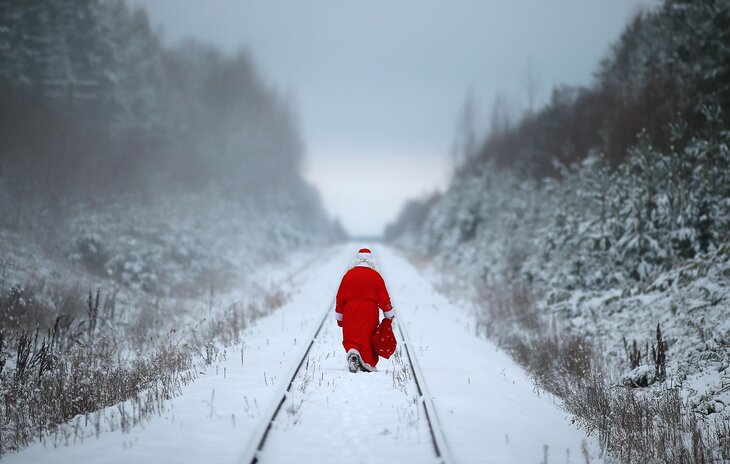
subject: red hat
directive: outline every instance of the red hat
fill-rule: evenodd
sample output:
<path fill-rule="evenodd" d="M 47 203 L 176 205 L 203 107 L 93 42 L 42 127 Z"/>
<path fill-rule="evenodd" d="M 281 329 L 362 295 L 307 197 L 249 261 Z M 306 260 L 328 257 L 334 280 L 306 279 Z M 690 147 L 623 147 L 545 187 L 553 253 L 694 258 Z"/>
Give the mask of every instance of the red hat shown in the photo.
<path fill-rule="evenodd" d="M 366 260 L 372 263 L 372 261 L 374 257 L 370 249 L 368 248 L 361 248 L 358 252 L 356 256 L 356 259 L 361 260 Z"/>

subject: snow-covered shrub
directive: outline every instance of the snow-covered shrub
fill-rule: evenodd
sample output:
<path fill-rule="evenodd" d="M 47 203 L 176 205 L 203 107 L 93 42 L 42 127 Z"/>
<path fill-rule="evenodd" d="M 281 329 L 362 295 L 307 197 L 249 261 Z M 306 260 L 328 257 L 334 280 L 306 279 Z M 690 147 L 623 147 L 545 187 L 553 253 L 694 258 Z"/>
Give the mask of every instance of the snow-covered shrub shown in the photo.
<path fill-rule="evenodd" d="M 148 292 L 154 292 L 157 288 L 159 280 L 157 272 L 159 263 L 159 250 L 151 249 L 138 249 L 139 245 L 134 241 L 130 241 L 119 252 L 114 254 L 104 265 L 105 270 L 110 277 L 123 284 L 133 288 Z"/>
<path fill-rule="evenodd" d="M 17 284 L 7 288 L 3 288 L 0 294 L 0 325 L 9 331 L 19 327 L 27 327 L 37 323 L 47 321 L 46 306 L 43 295 L 44 289 L 42 283 L 34 283 L 25 285 Z"/>
<path fill-rule="evenodd" d="M 653 366 L 645 365 L 640 365 L 633 369 L 622 377 L 621 380 L 623 384 L 632 387 L 646 387 L 652 384 L 656 381 L 655 373 L 655 369 Z"/>
<path fill-rule="evenodd" d="M 71 261 L 83 264 L 92 271 L 101 272 L 105 270 L 108 257 L 104 244 L 100 236 L 94 232 L 84 231 L 75 238 L 69 258 Z"/>

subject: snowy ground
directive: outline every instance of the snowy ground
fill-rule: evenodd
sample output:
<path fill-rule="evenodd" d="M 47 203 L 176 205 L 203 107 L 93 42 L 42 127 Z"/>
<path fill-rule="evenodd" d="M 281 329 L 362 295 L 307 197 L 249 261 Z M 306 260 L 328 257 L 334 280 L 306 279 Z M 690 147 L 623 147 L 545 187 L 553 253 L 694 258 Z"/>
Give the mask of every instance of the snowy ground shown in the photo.
<path fill-rule="evenodd" d="M 522 369 L 505 353 L 498 351 L 496 346 L 474 335 L 473 318 L 465 310 L 450 303 L 446 298 L 435 291 L 430 283 L 406 260 L 387 247 L 380 252 L 383 273 L 389 286 L 394 306 L 399 309 L 401 317 L 414 346 L 455 461 L 462 463 L 507 463 L 542 462 L 547 452 L 547 462 L 583 462 L 582 449 L 584 439 L 591 456 L 591 462 L 597 462 L 595 446 L 580 432 L 571 425 L 569 415 L 557 407 L 550 396 L 545 394 L 537 395 L 533 384 Z"/>
<path fill-rule="evenodd" d="M 316 341 L 306 366 L 298 375 L 286 404 L 284 413 L 280 414 L 260 455 L 260 462 L 306 462 L 329 463 L 359 462 L 366 463 L 413 462 L 422 463 L 437 462 L 430 439 L 428 426 L 420 404 L 414 400 L 417 396 L 415 384 L 402 376 L 396 377 L 406 365 L 393 359 L 379 363 L 379 372 L 352 375 L 346 368 L 341 341 L 341 329 L 332 321 Z"/>
<path fill-rule="evenodd" d="M 303 346 L 326 310 L 331 311 L 332 299 L 345 265 L 357 246 L 349 245 L 334 249 L 327 259 L 307 267 L 291 281 L 291 301 L 244 332 L 244 345 L 229 347 L 226 360 L 205 370 L 196 381 L 186 386 L 180 396 L 168 402 L 166 412 L 127 432 L 101 432 L 96 439 L 92 425 L 85 426 L 81 417 L 79 427 L 87 430 L 88 438 L 55 448 L 51 443 L 38 443 L 5 458 L 7 463 L 122 462 L 237 462 L 249 444 L 249 438 L 279 391 Z M 541 462 L 547 453 L 549 462 L 583 462 L 581 447 L 586 437 L 572 427 L 566 413 L 557 408 L 550 397 L 536 394 L 526 374 L 506 355 L 487 342 L 474 336 L 472 323 L 466 311 L 445 301 L 409 262 L 386 247 L 374 247 L 399 315 L 397 319 L 409 333 L 455 462 Z M 379 372 L 350 374 L 346 369 L 339 331 L 332 316 L 320 334 L 260 454 L 261 462 L 436 462 L 428 427 L 407 367 L 399 353 L 379 364 Z M 110 407 L 105 414 L 114 415 L 117 407 Z M 595 452 L 591 450 L 591 462 L 596 462 Z"/>

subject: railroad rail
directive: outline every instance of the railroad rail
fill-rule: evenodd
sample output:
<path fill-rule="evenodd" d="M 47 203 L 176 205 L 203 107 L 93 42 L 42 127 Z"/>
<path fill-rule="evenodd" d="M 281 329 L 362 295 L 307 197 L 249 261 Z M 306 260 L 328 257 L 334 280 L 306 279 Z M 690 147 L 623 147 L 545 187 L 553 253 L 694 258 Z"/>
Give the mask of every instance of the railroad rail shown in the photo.
<path fill-rule="evenodd" d="M 433 396 L 429 392 L 424 377 L 417 359 L 415 356 L 415 350 L 411 350 L 410 338 L 408 335 L 400 315 L 398 315 L 396 323 L 400 337 L 400 342 L 405 349 L 408 359 L 420 397 L 419 397 L 424 408 L 435 452 L 439 460 L 444 464 L 452 464 L 454 461 L 440 423 L 433 400 Z"/>
<path fill-rule="evenodd" d="M 311 349 L 324 327 L 325 322 L 332 317 L 332 312 L 334 308 L 334 297 L 321 319 L 308 343 L 303 346 L 295 362 L 286 377 L 286 381 L 277 393 L 263 415 L 263 420 L 255 430 L 251 437 L 247 448 L 239 463 L 244 464 L 253 464 L 258 462 L 258 453 L 262 450 L 268 435 L 271 430 L 275 420 L 290 393 L 293 384 L 299 371 L 304 363 Z"/>

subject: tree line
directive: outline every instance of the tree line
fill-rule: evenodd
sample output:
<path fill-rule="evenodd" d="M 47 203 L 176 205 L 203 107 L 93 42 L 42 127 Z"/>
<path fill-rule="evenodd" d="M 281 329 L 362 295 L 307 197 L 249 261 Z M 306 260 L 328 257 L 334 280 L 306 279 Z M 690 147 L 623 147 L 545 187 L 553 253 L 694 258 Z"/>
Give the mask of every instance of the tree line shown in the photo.
<path fill-rule="evenodd" d="M 191 41 L 172 48 L 163 47 L 144 10 L 131 8 L 122 0 L 40 0 L 23 2 L 4 1 L 0 6 L 0 135 L 0 198 L 5 210 L 2 221 L 20 228 L 28 210 L 39 204 L 41 209 L 60 210 L 64 203 L 79 201 L 102 201 L 110 196 L 139 191 L 145 195 L 214 190 L 225 196 L 255 201 L 281 189 L 295 193 L 305 208 L 320 213 L 318 201 L 301 179 L 303 148 L 296 118 L 289 102 L 263 81 L 247 52 L 228 57 L 212 47 Z"/>
<path fill-rule="evenodd" d="M 684 0 L 667 0 L 656 10 L 640 13 L 630 22 L 597 68 L 593 85 L 586 87 L 561 86 L 554 89 L 549 103 L 538 112 L 529 112 L 516 124 L 494 126 L 481 145 L 460 168 L 465 173 L 489 159 L 494 159 L 499 167 L 512 167 L 538 177 L 559 175 L 553 161 L 568 163 L 585 158 L 592 151 L 602 151 L 613 167 L 622 162 L 642 129 L 650 134 L 652 142 L 658 149 L 665 150 L 675 143 L 688 143 L 692 135 L 703 129 L 705 118 L 702 113 L 707 106 L 716 106 L 723 109 L 720 116 L 722 123 L 728 124 L 730 101 L 730 9 L 727 2 L 715 0 L 696 2 Z M 671 125 L 680 121 L 687 126 L 686 139 L 672 140 Z"/>
<path fill-rule="evenodd" d="M 471 177 L 481 177 L 486 170 L 509 171 L 527 182 L 564 178 L 566 172 L 586 159 L 598 159 L 611 173 L 637 153 L 658 153 L 672 159 L 670 168 L 664 165 L 668 160 L 663 158 L 657 171 L 675 175 L 670 182 L 683 182 L 682 189 L 700 185 L 697 172 L 709 175 L 722 165 L 724 154 L 722 142 L 730 116 L 730 9 L 727 2 L 712 0 L 697 2 L 682 0 L 667 0 L 657 9 L 639 14 L 630 22 L 598 67 L 594 84 L 585 88 L 559 87 L 554 89 L 549 103 L 540 110 L 527 112 L 515 123 L 493 124 L 486 137 L 462 159 L 456 170 L 450 191 L 457 190 Z M 438 198 L 431 198 L 410 203 L 386 231 L 386 237 L 393 239 L 404 233 L 420 230 Z M 698 139 L 715 148 L 703 148 L 703 156 L 694 155 L 699 144 Z M 640 182 L 650 182 L 659 178 L 646 175 Z M 695 210 L 695 222 L 700 222 L 701 212 Z M 629 176 L 633 171 L 624 166 L 622 173 Z M 691 221 L 686 212 L 681 221 Z M 656 214 L 655 208 L 649 208 L 648 214 Z M 716 227 L 722 227 L 722 221 L 716 221 Z"/>

